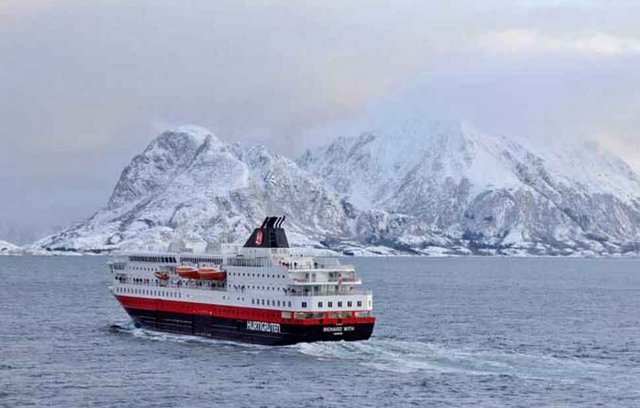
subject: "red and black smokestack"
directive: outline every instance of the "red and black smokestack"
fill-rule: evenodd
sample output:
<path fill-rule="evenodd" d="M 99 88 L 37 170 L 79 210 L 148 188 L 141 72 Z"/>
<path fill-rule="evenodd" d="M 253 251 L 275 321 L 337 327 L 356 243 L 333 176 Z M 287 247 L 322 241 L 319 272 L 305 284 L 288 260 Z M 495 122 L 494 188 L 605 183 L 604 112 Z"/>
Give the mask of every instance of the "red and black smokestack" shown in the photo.
<path fill-rule="evenodd" d="M 256 228 L 244 245 L 244 247 L 263 248 L 288 248 L 289 246 L 285 232 L 282 225 L 285 220 L 286 216 L 279 217 L 269 216 L 271 217 L 266 217 L 260 227 Z"/>

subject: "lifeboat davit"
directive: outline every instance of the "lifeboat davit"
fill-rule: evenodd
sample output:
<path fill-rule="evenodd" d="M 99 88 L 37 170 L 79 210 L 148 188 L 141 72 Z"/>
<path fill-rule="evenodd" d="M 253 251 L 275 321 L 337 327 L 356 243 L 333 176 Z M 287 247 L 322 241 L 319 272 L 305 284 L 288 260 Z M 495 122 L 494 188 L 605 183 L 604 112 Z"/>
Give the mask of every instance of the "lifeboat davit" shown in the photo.
<path fill-rule="evenodd" d="M 212 267 L 203 267 L 198 270 L 198 274 L 200 279 L 207 280 L 224 280 L 226 277 L 226 272 L 222 271 L 219 271 Z"/>
<path fill-rule="evenodd" d="M 177 268 L 176 267 L 176 271 L 180 277 L 188 279 L 198 279 L 199 277 L 198 270 L 192 267 L 186 266 L 181 266 Z"/>
<path fill-rule="evenodd" d="M 169 273 L 167 272 L 162 272 L 158 271 L 160 272 L 155 272 L 155 274 L 154 274 L 157 279 L 164 281 L 169 280 Z"/>

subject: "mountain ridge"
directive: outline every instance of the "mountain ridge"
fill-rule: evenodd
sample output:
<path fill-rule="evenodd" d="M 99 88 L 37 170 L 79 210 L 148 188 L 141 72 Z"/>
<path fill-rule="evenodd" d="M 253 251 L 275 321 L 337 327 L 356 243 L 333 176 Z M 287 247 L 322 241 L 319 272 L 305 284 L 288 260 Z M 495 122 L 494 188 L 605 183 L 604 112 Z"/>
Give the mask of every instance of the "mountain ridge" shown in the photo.
<path fill-rule="evenodd" d="M 411 120 L 388 127 L 337 139 L 322 148 L 306 152 L 294 161 L 259 145 L 246 146 L 223 142 L 207 130 L 193 125 L 162 133 L 125 167 L 106 206 L 80 225 L 34 243 L 31 248 L 52 251 L 104 252 L 138 250 L 164 250 L 180 240 L 213 244 L 225 241 L 241 242 L 265 214 L 287 214 L 291 244 L 319 250 L 330 250 L 349 253 L 418 254 L 589 255 L 639 254 L 640 246 L 640 178 L 624 161 L 590 146 L 570 151 L 537 150 L 513 139 L 481 133 L 467 124 Z M 582 170 L 575 168 L 578 163 L 585 163 Z"/>

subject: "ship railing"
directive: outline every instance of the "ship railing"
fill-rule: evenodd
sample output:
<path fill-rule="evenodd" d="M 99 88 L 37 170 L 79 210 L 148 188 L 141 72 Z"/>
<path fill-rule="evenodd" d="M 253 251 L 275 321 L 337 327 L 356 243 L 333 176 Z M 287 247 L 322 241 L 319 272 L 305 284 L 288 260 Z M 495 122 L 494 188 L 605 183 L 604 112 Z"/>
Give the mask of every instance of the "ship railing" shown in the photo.
<path fill-rule="evenodd" d="M 310 277 L 308 278 L 293 278 L 292 280 L 297 284 L 325 284 L 329 285 L 352 284 L 361 284 L 362 280 L 358 278 L 354 277 L 338 279 L 334 278 L 328 279 L 321 279 Z"/>
<path fill-rule="evenodd" d="M 302 297 L 317 296 L 340 296 L 363 295 L 371 295 L 373 291 L 365 290 L 358 290 L 354 289 L 353 291 L 344 290 L 332 291 L 325 291 L 315 292 L 310 290 L 306 291 L 292 289 L 286 291 L 286 296 L 298 296 Z"/>
<path fill-rule="evenodd" d="M 351 265 L 342 265 L 336 258 L 325 258 L 299 257 L 292 256 L 290 257 L 280 258 L 278 264 L 287 267 L 288 270 L 293 271 L 317 270 L 340 271 L 352 271 L 356 269 Z"/>
<path fill-rule="evenodd" d="M 226 283 L 195 281 L 184 280 L 164 281 L 148 278 L 137 278 L 116 276 L 115 280 L 117 280 L 120 284 L 137 285 L 148 287 L 150 286 L 168 288 L 182 288 L 206 290 L 217 290 L 224 291 L 227 287 Z"/>
<path fill-rule="evenodd" d="M 286 266 L 288 271 L 296 273 L 303 272 L 351 272 L 355 271 L 355 267 L 348 265 L 342 265 L 338 267 L 333 267 L 327 268 L 321 267 L 317 267 L 306 265 L 283 265 Z"/>
<path fill-rule="evenodd" d="M 240 257 L 228 257 L 226 260 L 226 265 L 230 266 L 245 267 L 272 267 L 276 265 L 271 258 L 263 257 L 248 258 Z"/>

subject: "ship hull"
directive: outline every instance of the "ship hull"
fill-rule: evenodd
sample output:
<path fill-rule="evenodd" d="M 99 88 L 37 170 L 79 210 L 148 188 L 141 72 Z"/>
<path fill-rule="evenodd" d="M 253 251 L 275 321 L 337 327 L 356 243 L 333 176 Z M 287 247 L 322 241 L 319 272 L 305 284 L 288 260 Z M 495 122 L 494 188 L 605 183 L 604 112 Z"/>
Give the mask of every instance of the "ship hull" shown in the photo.
<path fill-rule="evenodd" d="M 370 322 L 356 323 L 342 323 L 294 324 L 257 321 L 225 317 L 142 309 L 124 307 L 133 320 L 135 325 L 149 330 L 227 340 L 267 345 L 287 345 L 305 342 L 330 341 L 357 341 L 369 339 L 375 326 L 372 318 Z"/>

